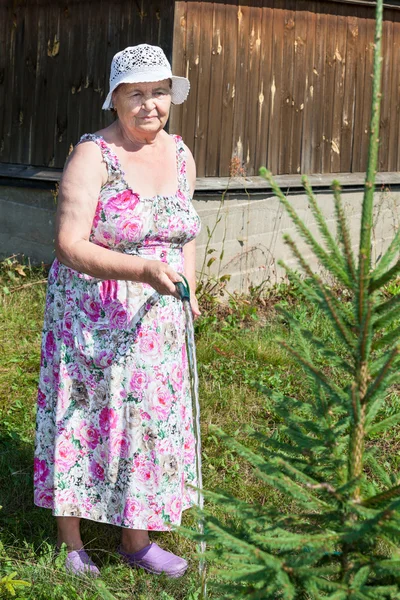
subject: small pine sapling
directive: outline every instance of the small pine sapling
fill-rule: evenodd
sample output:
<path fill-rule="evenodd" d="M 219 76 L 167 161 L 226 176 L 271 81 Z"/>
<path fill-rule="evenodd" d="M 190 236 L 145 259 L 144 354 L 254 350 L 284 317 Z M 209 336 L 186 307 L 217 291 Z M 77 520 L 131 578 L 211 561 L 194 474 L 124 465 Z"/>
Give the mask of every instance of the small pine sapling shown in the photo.
<path fill-rule="evenodd" d="M 338 181 L 333 182 L 333 198 L 336 216 L 336 236 L 331 233 L 306 177 L 303 183 L 322 242 L 311 233 L 265 168 L 261 170 L 290 217 L 300 235 L 330 278 L 322 277 L 313 270 L 294 239 L 286 234 L 285 240 L 299 264 L 303 275 L 282 263 L 291 281 L 295 282 L 306 302 L 318 309 L 330 323 L 336 351 L 309 330 L 287 310 L 284 314 L 294 333 L 290 345 L 282 341 L 287 350 L 302 367 L 310 380 L 312 392 L 308 398 L 300 400 L 267 390 L 281 419 L 279 434 L 270 436 L 250 431 L 260 442 L 258 451 L 251 450 L 235 438 L 215 429 L 228 445 L 251 464 L 257 477 L 282 494 L 290 508 L 283 512 L 279 507 L 245 502 L 221 493 L 208 493 L 209 498 L 233 518 L 224 523 L 206 513 L 206 540 L 210 547 L 208 557 L 216 562 L 222 597 L 273 600 L 325 599 L 334 600 L 400 599 L 400 479 L 386 470 L 377 458 L 372 444 L 367 443 L 371 436 L 384 432 L 400 421 L 400 412 L 380 421 L 379 411 L 387 398 L 389 389 L 399 378 L 400 295 L 387 298 L 383 289 L 400 274 L 400 230 L 377 265 L 373 267 L 371 253 L 374 189 L 379 139 L 382 16 L 383 2 L 377 0 L 372 111 L 369 152 L 362 211 L 358 257 L 354 255 Z M 320 365 L 330 365 L 330 375 Z M 342 289 L 342 299 L 335 291 Z"/>

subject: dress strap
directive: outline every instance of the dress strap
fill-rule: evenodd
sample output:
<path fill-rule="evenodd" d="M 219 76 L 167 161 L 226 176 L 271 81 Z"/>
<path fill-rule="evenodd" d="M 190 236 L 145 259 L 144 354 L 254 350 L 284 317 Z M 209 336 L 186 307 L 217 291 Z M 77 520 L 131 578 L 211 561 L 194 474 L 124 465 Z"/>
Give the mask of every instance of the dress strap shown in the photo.
<path fill-rule="evenodd" d="M 114 179 L 122 175 L 120 164 L 117 156 L 113 153 L 111 149 L 102 136 L 90 133 L 81 136 L 78 144 L 88 141 L 96 143 L 100 149 L 102 156 L 102 158 L 105 163 L 107 167 L 109 181 Z"/>
<path fill-rule="evenodd" d="M 171 136 L 174 138 L 176 144 L 177 160 L 178 186 L 180 190 L 183 190 L 190 194 L 190 186 L 187 177 L 187 155 L 185 147 L 183 140 L 181 136 L 174 134 L 176 135 Z"/>

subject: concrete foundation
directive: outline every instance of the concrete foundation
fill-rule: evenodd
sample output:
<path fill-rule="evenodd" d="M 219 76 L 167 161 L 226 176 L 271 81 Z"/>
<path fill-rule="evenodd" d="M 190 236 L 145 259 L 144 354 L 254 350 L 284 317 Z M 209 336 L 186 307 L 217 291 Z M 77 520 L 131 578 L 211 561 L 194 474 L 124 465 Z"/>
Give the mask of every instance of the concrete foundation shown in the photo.
<path fill-rule="evenodd" d="M 218 279 L 224 275 L 230 275 L 228 287 L 231 291 L 245 292 L 252 286 L 278 283 L 284 276 L 284 271 L 277 265 L 279 258 L 294 267 L 296 263 L 282 238 L 284 233 L 292 235 L 301 249 L 306 251 L 314 268 L 320 268 L 296 232 L 292 222 L 279 202 L 268 190 L 257 190 L 248 195 L 240 191 L 227 193 L 223 202 L 221 193 L 198 193 L 193 200 L 202 222 L 202 231 L 198 239 L 197 268 L 203 277 Z M 21 187 L 13 181 L 3 181 L 0 190 L 0 254 L 2 258 L 15 254 L 23 254 L 34 263 L 50 264 L 54 257 L 54 221 L 56 206 L 53 185 L 38 182 Z M 400 186 L 396 185 L 391 190 L 377 191 L 375 195 L 374 244 L 374 259 L 378 259 L 392 238 L 399 225 L 400 209 Z M 343 190 L 343 199 L 348 217 L 354 248 L 357 249 L 361 213 L 362 185 L 355 188 Z M 306 195 L 302 191 L 289 190 L 288 195 L 298 213 L 319 240 L 320 238 Z M 316 189 L 315 194 L 323 212 L 334 232 L 334 208 L 332 194 L 325 189 Z"/>

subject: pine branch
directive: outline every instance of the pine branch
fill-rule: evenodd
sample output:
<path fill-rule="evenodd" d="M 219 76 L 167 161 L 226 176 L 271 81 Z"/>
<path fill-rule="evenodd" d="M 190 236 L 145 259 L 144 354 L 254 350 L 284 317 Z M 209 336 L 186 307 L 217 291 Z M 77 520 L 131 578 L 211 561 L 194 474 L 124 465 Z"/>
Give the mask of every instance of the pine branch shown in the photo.
<path fill-rule="evenodd" d="M 375 435 L 381 432 L 387 431 L 391 428 L 396 425 L 400 422 L 400 412 L 399 412 L 389 417 L 370 427 L 365 432 L 370 436 Z"/>
<path fill-rule="evenodd" d="M 375 508 L 382 508 L 383 503 L 385 505 L 395 497 L 400 495 L 400 485 L 396 485 L 390 489 L 383 492 L 372 497 L 368 498 L 361 503 L 363 506 Z"/>
<path fill-rule="evenodd" d="M 338 246 L 335 240 L 328 229 L 326 220 L 323 215 L 319 207 L 311 186 L 308 180 L 307 176 L 302 176 L 302 183 L 307 195 L 312 213 L 313 214 L 321 234 L 333 258 L 344 268 L 346 268 L 345 262 Z M 349 272 L 349 276 L 352 277 L 351 272 Z M 354 278 L 355 273 L 353 273 Z"/>
<path fill-rule="evenodd" d="M 352 375 L 354 375 L 354 366 L 350 363 L 346 361 L 336 352 L 329 350 L 326 343 L 322 340 L 313 335 L 310 331 L 302 327 L 297 319 L 293 315 L 283 308 L 278 306 L 278 311 L 285 316 L 286 320 L 290 323 L 293 328 L 317 350 L 320 355 L 329 360 L 330 364 L 342 369 Z"/>
<path fill-rule="evenodd" d="M 371 385 L 368 386 L 366 396 L 365 394 L 364 403 L 367 404 L 372 400 L 377 393 L 382 390 L 387 382 L 388 377 L 391 375 L 391 369 L 395 360 L 399 353 L 399 350 L 396 346 L 390 353 L 388 358 L 386 362 L 380 371 L 374 379 Z"/>
<path fill-rule="evenodd" d="M 324 310 L 329 317 L 340 337 L 347 346 L 354 347 L 354 339 L 348 324 L 341 314 L 341 310 L 337 303 L 331 291 L 327 289 L 320 278 L 313 272 L 311 268 L 302 257 L 295 243 L 290 236 L 286 235 L 284 237 L 285 242 L 289 245 L 293 253 L 298 260 L 304 271 L 316 287 L 323 299 L 323 304 L 329 310 Z"/>
<path fill-rule="evenodd" d="M 366 454 L 365 461 L 367 465 L 368 465 L 375 475 L 383 484 L 387 486 L 391 486 L 392 482 L 385 468 L 380 465 L 371 451 Z"/>
<path fill-rule="evenodd" d="M 359 368 L 368 361 L 371 349 L 372 341 L 372 309 L 370 303 L 366 303 L 366 309 L 363 315 L 362 321 L 360 325 L 359 332 L 359 337 L 357 349 L 357 361 Z"/>
<path fill-rule="evenodd" d="M 373 332 L 377 332 L 381 329 L 386 329 L 390 327 L 395 323 L 399 321 L 400 317 L 400 307 L 397 307 L 390 311 L 385 315 L 378 319 L 373 322 Z"/>
<path fill-rule="evenodd" d="M 400 325 L 394 329 L 373 342 L 372 345 L 372 350 L 378 350 L 383 348 L 387 346 L 391 346 L 393 343 L 397 342 L 400 336 Z"/>
<path fill-rule="evenodd" d="M 394 266 L 379 277 L 372 279 L 371 275 L 371 280 L 369 284 L 369 292 L 372 293 L 377 290 L 382 288 L 386 284 L 396 277 L 400 272 L 400 259 Z"/>
<path fill-rule="evenodd" d="M 383 255 L 380 260 L 378 264 L 371 275 L 371 280 L 375 281 L 381 278 L 386 272 L 388 268 L 398 254 L 400 250 L 400 229 L 398 229 L 388 248 Z"/>
<path fill-rule="evenodd" d="M 371 269 L 371 238 L 373 218 L 373 210 L 374 190 L 378 156 L 378 149 L 381 94 L 380 92 L 382 59 L 381 52 L 382 29 L 383 7 L 381 2 L 377 2 L 376 18 L 374 62 L 374 71 L 372 95 L 373 100 L 372 105 L 372 109 L 370 133 L 370 140 L 368 152 L 366 179 L 364 189 L 364 196 L 362 208 L 360 235 L 358 270 L 358 287 L 357 294 L 358 320 L 360 323 L 363 321 L 366 304 L 368 300 L 368 293 L 372 293 L 373 289 L 370 287 Z"/>
<path fill-rule="evenodd" d="M 346 397 L 346 396 L 342 389 L 338 386 L 332 382 L 318 369 L 297 352 L 284 340 L 280 340 L 281 345 L 302 365 L 304 369 L 312 375 L 315 380 L 319 383 L 330 393 L 332 398 L 339 400 L 339 403 L 342 403 Z"/>
<path fill-rule="evenodd" d="M 351 239 L 341 198 L 341 188 L 340 183 L 336 180 L 334 180 L 332 186 L 334 194 L 336 219 L 339 241 L 342 245 L 347 264 L 347 270 L 352 281 L 355 282 L 356 276 L 356 271 L 354 257 L 351 245 Z"/>
<path fill-rule="evenodd" d="M 287 212 L 301 236 L 310 247 L 323 266 L 330 272 L 335 275 L 340 282 L 347 287 L 351 287 L 351 282 L 346 271 L 342 268 L 343 262 L 342 260 L 340 264 L 334 261 L 336 260 L 319 245 L 297 213 L 288 201 L 274 180 L 271 173 L 266 168 L 261 168 L 259 172 L 268 182 L 276 195 L 285 208 Z"/>

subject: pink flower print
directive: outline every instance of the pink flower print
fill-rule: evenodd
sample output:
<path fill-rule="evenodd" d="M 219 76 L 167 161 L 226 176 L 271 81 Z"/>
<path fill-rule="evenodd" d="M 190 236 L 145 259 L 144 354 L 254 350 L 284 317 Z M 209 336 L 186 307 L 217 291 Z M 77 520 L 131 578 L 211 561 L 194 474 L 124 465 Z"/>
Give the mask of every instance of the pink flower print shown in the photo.
<path fill-rule="evenodd" d="M 141 219 L 135 218 L 128 218 L 118 223 L 121 239 L 126 240 L 132 242 L 138 242 L 142 239 L 143 223 Z"/>
<path fill-rule="evenodd" d="M 166 510 L 170 517 L 171 521 L 175 521 L 180 519 L 182 511 L 182 501 L 180 496 L 174 495 L 167 501 L 166 506 Z"/>
<path fill-rule="evenodd" d="M 44 483 L 47 479 L 47 478 L 50 473 L 50 471 L 47 466 L 45 461 L 43 460 L 39 460 L 39 459 L 35 457 L 34 462 L 34 482 L 36 486 L 40 482 Z"/>
<path fill-rule="evenodd" d="M 157 475 L 157 469 L 153 462 L 149 461 L 144 461 L 138 468 L 135 473 L 138 480 L 139 481 L 151 487 L 156 483 Z"/>
<path fill-rule="evenodd" d="M 90 464 L 90 472 L 92 476 L 96 479 L 103 481 L 105 477 L 105 475 L 104 468 L 97 462 L 93 460 L 92 460 Z"/>
<path fill-rule="evenodd" d="M 114 247 L 119 240 L 119 236 L 115 225 L 110 220 L 105 223 L 100 221 L 94 233 L 94 241 L 97 243 L 106 247 Z"/>
<path fill-rule="evenodd" d="M 147 330 L 142 329 L 139 334 L 139 349 L 143 357 L 143 359 L 149 362 L 156 362 L 160 358 L 162 353 L 159 335 L 155 332 L 147 329 Z"/>
<path fill-rule="evenodd" d="M 131 521 L 140 515 L 144 508 L 144 507 L 137 499 L 133 498 L 128 498 L 125 503 L 124 512 L 124 517 L 127 521 Z"/>
<path fill-rule="evenodd" d="M 53 489 L 35 487 L 35 502 L 38 506 L 46 508 L 53 508 Z"/>
<path fill-rule="evenodd" d="M 99 425 L 102 436 L 109 434 L 110 430 L 114 430 L 118 424 L 118 416 L 115 410 L 111 408 L 106 407 L 101 410 L 99 417 Z"/>
<path fill-rule="evenodd" d="M 102 205 L 99 201 L 97 204 L 95 213 L 92 224 L 92 230 L 94 230 L 97 226 L 100 220 L 102 209 Z"/>
<path fill-rule="evenodd" d="M 97 322 L 101 315 L 101 308 L 100 304 L 93 299 L 89 294 L 84 294 L 81 303 L 81 308 L 85 313 L 89 320 L 93 322 Z"/>
<path fill-rule="evenodd" d="M 40 388 L 38 390 L 38 394 L 37 403 L 39 408 L 44 409 L 46 406 L 46 396 Z"/>
<path fill-rule="evenodd" d="M 170 376 L 170 381 L 175 391 L 177 392 L 182 390 L 183 382 L 183 372 L 182 368 L 179 364 L 175 363 L 174 363 L 171 369 Z"/>
<path fill-rule="evenodd" d="M 130 381 L 130 390 L 138 395 L 147 387 L 149 379 L 148 374 L 144 371 L 138 370 L 134 372 Z"/>
<path fill-rule="evenodd" d="M 71 442 L 67 439 L 63 439 L 56 445 L 55 458 L 55 468 L 61 472 L 65 472 L 75 465 L 77 457 L 77 452 Z"/>
<path fill-rule="evenodd" d="M 146 412 L 141 410 L 140 413 L 140 417 L 141 415 L 142 420 L 150 421 L 151 420 L 151 416 Z"/>
<path fill-rule="evenodd" d="M 119 302 L 115 301 L 108 306 L 108 314 L 109 324 L 111 328 L 122 329 L 127 326 L 128 318 L 127 311 L 125 307 Z"/>
<path fill-rule="evenodd" d="M 125 190 L 112 197 L 107 200 L 107 212 L 115 211 L 117 213 L 128 210 L 134 210 L 139 202 L 139 196 L 130 190 Z"/>
<path fill-rule="evenodd" d="M 102 302 L 106 305 L 113 301 L 117 299 L 118 285 L 117 281 L 113 280 L 106 280 L 100 282 L 99 290 L 99 294 Z"/>
<path fill-rule="evenodd" d="M 128 458 L 129 454 L 130 446 L 130 442 L 128 436 L 123 432 L 111 432 L 110 440 L 110 444 L 111 456 L 118 456 L 122 458 Z"/>
<path fill-rule="evenodd" d="M 151 515 L 148 519 L 147 524 L 147 528 L 148 530 L 159 531 L 166 530 L 166 527 L 169 528 L 159 515 Z"/>
<path fill-rule="evenodd" d="M 52 360 L 56 347 L 56 345 L 53 333 L 52 331 L 49 331 L 46 336 L 45 349 L 45 355 L 48 360 Z"/>
<path fill-rule="evenodd" d="M 166 420 L 169 416 L 173 400 L 173 397 L 169 391 L 168 388 L 162 385 L 158 385 L 154 390 L 154 388 L 149 390 L 150 396 L 150 400 L 153 409 L 156 413 L 158 418 L 162 420 Z"/>
<path fill-rule="evenodd" d="M 184 448 L 184 458 L 185 464 L 190 464 L 193 462 L 195 455 L 195 440 L 193 435 L 190 431 L 186 435 L 185 439 Z"/>
<path fill-rule="evenodd" d="M 89 424 L 84 419 L 81 423 L 76 434 L 76 436 L 80 443 L 83 448 L 90 447 L 88 448 L 92 449 L 96 448 L 99 442 L 99 433 L 98 429 Z"/>
<path fill-rule="evenodd" d="M 94 355 L 93 360 L 94 363 L 97 367 L 104 368 L 111 366 L 114 358 L 114 353 L 110 350 L 102 350 L 100 351 Z"/>
<path fill-rule="evenodd" d="M 66 503 L 77 504 L 77 500 L 73 490 L 55 490 L 55 495 L 57 502 Z"/>
<path fill-rule="evenodd" d="M 72 347 L 73 345 L 73 340 L 74 340 L 72 332 L 72 316 L 70 311 L 66 311 L 64 315 L 64 320 L 62 333 L 62 337 L 64 344 L 68 347 Z"/>

